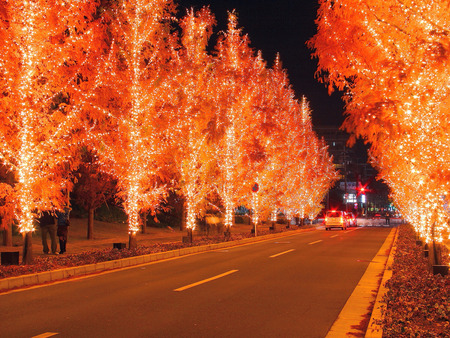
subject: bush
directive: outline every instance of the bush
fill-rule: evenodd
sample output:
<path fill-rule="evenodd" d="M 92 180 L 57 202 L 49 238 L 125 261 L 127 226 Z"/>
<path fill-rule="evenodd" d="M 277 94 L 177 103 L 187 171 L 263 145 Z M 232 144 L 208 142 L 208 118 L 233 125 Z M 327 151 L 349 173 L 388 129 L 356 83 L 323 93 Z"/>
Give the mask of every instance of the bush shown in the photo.
<path fill-rule="evenodd" d="M 246 215 L 236 215 L 235 218 L 235 224 L 250 224 L 250 216 Z"/>
<path fill-rule="evenodd" d="M 105 203 L 102 206 L 96 210 L 94 215 L 95 219 L 96 220 L 105 222 L 116 223 L 126 223 L 127 221 L 127 216 L 125 212 L 122 208 L 118 206 Z"/>

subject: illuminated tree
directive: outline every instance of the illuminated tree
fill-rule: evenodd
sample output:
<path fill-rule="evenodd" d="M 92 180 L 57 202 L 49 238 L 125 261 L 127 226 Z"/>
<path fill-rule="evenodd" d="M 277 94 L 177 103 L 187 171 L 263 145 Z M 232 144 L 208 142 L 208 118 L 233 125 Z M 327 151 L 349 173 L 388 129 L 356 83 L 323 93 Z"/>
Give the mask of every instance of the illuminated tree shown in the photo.
<path fill-rule="evenodd" d="M 154 213 L 166 191 L 164 183 L 166 176 L 164 156 L 168 141 L 166 135 L 169 110 L 165 110 L 170 101 L 171 90 L 168 86 L 168 76 L 171 65 L 170 61 L 176 46 L 176 40 L 171 34 L 170 22 L 174 7 L 172 1 L 160 0 L 123 0 L 113 10 L 110 28 L 112 37 L 110 57 L 104 61 L 109 73 L 104 75 L 103 83 L 91 100 L 99 121 L 95 127 L 96 131 L 91 140 L 99 156 L 99 162 L 107 172 L 117 179 L 119 191 L 118 195 L 123 201 L 123 205 L 128 217 L 129 248 L 137 247 L 136 236 L 142 222 L 141 213 L 149 210 Z"/>
<path fill-rule="evenodd" d="M 175 81 L 179 99 L 177 106 L 179 111 L 176 115 L 174 139 L 174 151 L 180 191 L 185 199 L 185 218 L 188 235 L 192 241 L 192 232 L 196 227 L 196 220 L 200 213 L 206 196 L 211 188 L 211 182 L 207 179 L 210 172 L 212 156 L 205 131 L 214 114 L 213 104 L 208 94 L 211 90 L 213 62 L 212 57 L 207 53 L 206 49 L 215 21 L 209 9 L 204 8 L 196 13 L 191 9 L 180 23 L 183 32 L 181 41 L 184 48 L 180 55 L 179 66 L 173 69 L 174 74 L 171 78 Z"/>
<path fill-rule="evenodd" d="M 289 220 L 294 213 L 306 214 L 317 207 L 336 176 L 331 160 L 326 154 L 326 148 L 323 141 L 319 141 L 316 135 L 312 130 L 309 108 L 305 97 L 300 104 L 296 99 L 288 79 L 287 72 L 282 67 L 278 55 L 272 69 L 266 69 L 258 84 L 258 96 L 253 102 L 253 112 L 251 118 L 246 121 L 249 126 L 248 134 L 253 136 L 246 140 L 245 153 L 246 181 L 257 182 L 260 188 L 257 192 L 250 193 L 250 189 L 247 189 L 246 204 L 255 206 L 258 210 L 254 210 L 254 221 L 261 219 L 267 219 L 271 214 L 271 221 L 275 223 L 278 210 L 284 210 Z"/>
<path fill-rule="evenodd" d="M 3 245 L 8 246 L 13 246 L 12 237 L 12 225 L 15 218 L 15 213 L 14 215 L 16 201 L 14 200 L 15 196 L 13 187 L 14 183 L 5 183 L 1 182 L 0 185 L 0 229 L 3 233 Z"/>
<path fill-rule="evenodd" d="M 220 137 L 216 145 L 215 153 L 219 175 L 216 178 L 216 189 L 221 197 L 225 210 L 225 226 L 228 232 L 233 223 L 234 210 L 238 203 L 242 188 L 242 184 L 239 177 L 244 169 L 240 164 L 242 160 L 242 141 L 246 134 L 245 118 L 252 115 L 252 100 L 258 93 L 253 84 L 261 70 L 257 65 L 253 50 L 249 46 L 249 40 L 247 36 L 242 36 L 241 29 L 237 29 L 237 18 L 235 13 L 229 13 L 228 31 L 219 38 L 217 46 L 215 77 L 215 104 L 217 108 L 217 115 L 215 123 L 215 127 Z"/>
<path fill-rule="evenodd" d="M 271 189 L 274 171 L 269 171 L 273 164 L 270 151 L 272 144 L 272 140 L 276 139 L 277 129 L 278 125 L 275 123 L 277 111 L 272 103 L 272 94 L 270 86 L 269 70 L 266 68 L 266 64 L 262 58 L 261 53 L 258 53 L 255 59 L 252 63 L 257 76 L 252 81 L 252 85 L 253 91 L 257 94 L 252 98 L 251 107 L 251 114 L 244 116 L 245 120 L 241 123 L 246 126 L 245 136 L 242 140 L 243 157 L 241 167 L 245 168 L 241 176 L 241 183 L 243 188 L 241 191 L 241 203 L 247 204 L 252 211 L 252 221 L 256 229 L 259 222 L 267 217 L 272 211 L 274 206 L 273 201 L 275 190 Z M 273 145 L 276 146 L 278 142 L 274 142 Z"/>
<path fill-rule="evenodd" d="M 328 83 L 330 90 L 334 87 L 346 91 L 345 99 L 348 116 L 344 124 L 348 131 L 353 131 L 355 137 L 361 137 L 371 145 L 371 157 L 382 178 L 390 185 L 395 202 L 404 214 L 428 242 L 435 240 L 440 242 L 449 231 L 448 214 L 444 208 L 450 188 L 449 144 L 450 138 L 449 118 L 450 110 L 449 63 L 450 29 L 450 14 L 447 1 L 375 1 L 325 1 L 320 1 L 317 23 L 319 33 L 309 42 L 319 60 L 319 76 Z M 422 213 L 426 218 L 417 216 Z M 430 224 L 424 227 L 423 222 Z"/>
<path fill-rule="evenodd" d="M 14 195 L 17 219 L 20 231 L 24 236 L 24 246 L 23 263 L 32 263 L 31 235 L 34 230 L 34 219 L 40 211 L 59 209 L 65 201 L 64 192 L 71 187 L 67 177 L 74 164 L 71 155 L 73 146 L 79 141 L 78 132 L 79 111 L 71 97 L 80 72 L 87 72 L 86 66 L 95 55 L 100 46 L 94 43 L 100 27 L 95 17 L 98 1 L 47 1 L 43 0 L 29 1 L 0 1 L 0 44 L 2 48 L 0 54 L 0 74 L 1 82 L 0 111 L 0 158 L 7 167 L 15 173 L 17 183 L 6 193 Z"/>
<path fill-rule="evenodd" d="M 94 229 L 94 216 L 95 210 L 99 208 L 107 200 L 111 198 L 115 191 L 115 183 L 111 176 L 101 170 L 96 157 L 93 153 L 83 149 L 82 154 L 82 160 L 76 173 L 76 183 L 74 186 L 74 196 L 77 204 L 85 208 L 88 212 L 87 239 L 93 239 Z"/>

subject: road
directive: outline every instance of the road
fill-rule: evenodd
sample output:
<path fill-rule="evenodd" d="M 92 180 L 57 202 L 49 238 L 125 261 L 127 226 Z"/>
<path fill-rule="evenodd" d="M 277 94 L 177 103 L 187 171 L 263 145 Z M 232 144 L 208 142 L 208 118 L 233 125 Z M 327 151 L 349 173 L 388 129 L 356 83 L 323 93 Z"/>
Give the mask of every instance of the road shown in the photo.
<path fill-rule="evenodd" d="M 274 239 L 253 244 L 187 256 L 126 269 L 0 295 L 0 337 L 47 337 L 53 335 L 63 337 L 324 337 L 333 323 L 372 259 L 380 248 L 391 229 L 387 228 L 351 228 L 346 231 L 337 230 L 329 231 L 319 230 L 301 233 L 280 239 Z"/>

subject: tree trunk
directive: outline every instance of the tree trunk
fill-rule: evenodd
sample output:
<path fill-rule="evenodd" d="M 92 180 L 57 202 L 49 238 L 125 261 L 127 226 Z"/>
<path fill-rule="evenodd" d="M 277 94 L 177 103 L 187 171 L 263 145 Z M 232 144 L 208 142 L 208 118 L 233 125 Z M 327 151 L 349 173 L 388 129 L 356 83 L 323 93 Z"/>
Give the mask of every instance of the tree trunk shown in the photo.
<path fill-rule="evenodd" d="M 181 220 L 180 231 L 184 231 L 182 230 L 186 229 L 187 219 L 187 213 L 186 202 L 185 200 L 182 206 L 182 215 Z"/>
<path fill-rule="evenodd" d="M 5 227 L 3 231 L 3 245 L 6 246 L 11 246 L 13 245 L 12 240 L 12 225 L 11 223 Z"/>
<path fill-rule="evenodd" d="M 190 227 L 188 230 L 187 228 L 187 237 L 188 243 L 192 243 L 193 241 L 193 231 Z"/>
<path fill-rule="evenodd" d="M 23 241 L 24 239 L 23 249 L 22 264 L 27 264 L 25 265 L 33 264 L 34 260 L 33 258 L 32 245 L 32 232 L 27 232 L 23 234 Z"/>
<path fill-rule="evenodd" d="M 275 224 L 275 222 L 273 221 L 271 221 L 271 225 L 269 229 L 270 230 L 274 231 L 276 227 Z"/>
<path fill-rule="evenodd" d="M 231 227 L 226 227 L 224 234 L 224 238 L 226 241 L 230 240 L 231 236 Z"/>
<path fill-rule="evenodd" d="M 129 233 L 129 249 L 136 249 L 137 247 L 137 242 L 136 233 Z"/>
<path fill-rule="evenodd" d="M 436 221 L 432 223 L 432 241 L 431 246 L 432 246 L 430 251 L 431 257 L 431 265 L 440 265 L 443 263 L 442 262 L 439 245 L 440 244 L 436 243 L 435 237 L 435 233 Z"/>
<path fill-rule="evenodd" d="M 147 225 L 148 212 L 143 212 L 142 218 L 143 216 L 142 224 L 142 228 L 141 233 L 144 234 L 146 233 Z"/>
<path fill-rule="evenodd" d="M 93 239 L 94 221 L 94 213 L 95 209 L 93 208 L 89 208 L 88 213 L 88 217 L 87 234 L 87 239 Z"/>
<path fill-rule="evenodd" d="M 442 265 L 441 253 L 440 249 L 440 244 L 435 242 L 434 239 L 432 243 L 432 247 L 433 255 L 432 253 L 433 258 L 432 263 L 434 265 Z"/>

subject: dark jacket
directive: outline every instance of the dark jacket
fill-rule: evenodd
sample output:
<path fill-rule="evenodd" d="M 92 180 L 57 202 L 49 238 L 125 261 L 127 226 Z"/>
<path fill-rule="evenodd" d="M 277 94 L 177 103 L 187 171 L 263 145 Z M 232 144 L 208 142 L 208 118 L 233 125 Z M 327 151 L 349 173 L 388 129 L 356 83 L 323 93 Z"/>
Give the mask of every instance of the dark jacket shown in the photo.
<path fill-rule="evenodd" d="M 62 237 L 66 240 L 67 240 L 68 230 L 68 226 L 70 225 L 69 218 L 69 214 L 68 210 L 64 212 L 57 211 L 56 213 L 57 217 L 57 236 Z"/>
<path fill-rule="evenodd" d="M 55 220 L 53 215 L 49 212 L 48 211 L 44 211 L 41 216 L 38 220 L 38 222 L 41 227 L 44 226 L 48 226 L 53 225 L 55 224 Z"/>

